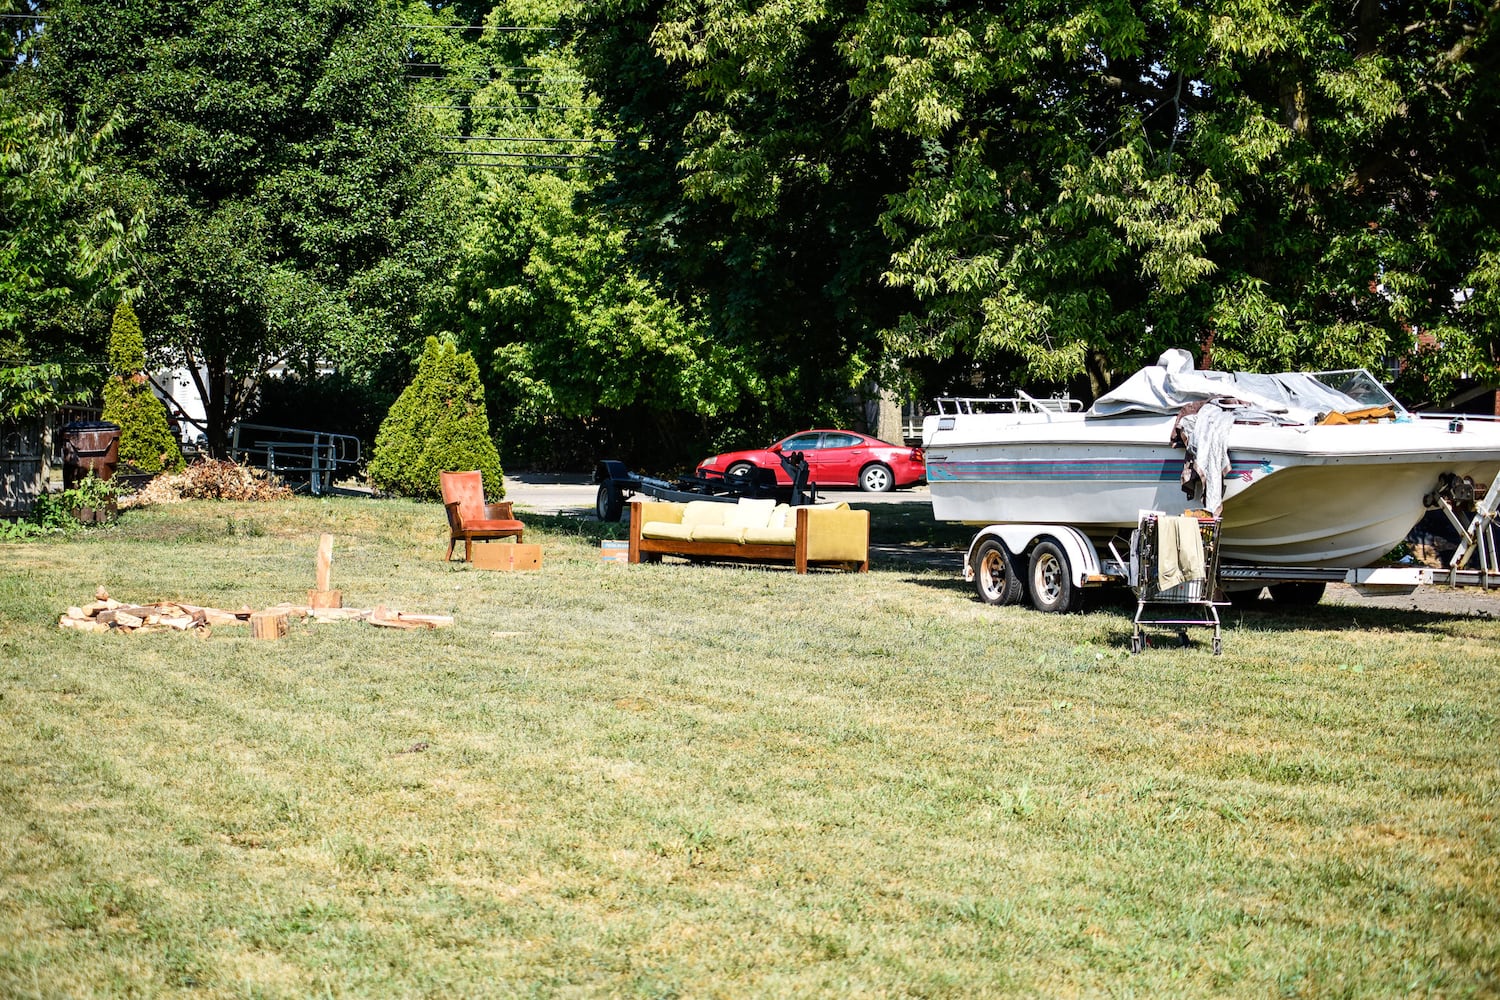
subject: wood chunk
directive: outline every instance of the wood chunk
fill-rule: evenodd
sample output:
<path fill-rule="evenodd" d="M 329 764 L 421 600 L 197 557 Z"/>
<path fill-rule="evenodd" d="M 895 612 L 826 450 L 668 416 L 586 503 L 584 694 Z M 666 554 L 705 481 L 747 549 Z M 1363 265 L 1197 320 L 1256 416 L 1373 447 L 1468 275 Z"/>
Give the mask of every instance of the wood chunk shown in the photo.
<path fill-rule="evenodd" d="M 275 640 L 286 636 L 288 631 L 288 620 L 287 615 L 284 611 L 269 610 L 254 613 L 250 616 L 251 638 Z"/>
<path fill-rule="evenodd" d="M 331 568 L 333 545 L 334 540 L 332 534 L 322 533 L 320 537 L 316 560 L 316 589 L 320 592 L 329 592 L 331 587 Z M 319 607 L 310 599 L 309 603 Z"/>
<path fill-rule="evenodd" d="M 84 609 L 74 606 L 68 608 L 65 614 L 66 618 L 74 620 L 82 620 L 91 617 Z"/>
<path fill-rule="evenodd" d="M 141 627 L 144 623 L 144 619 L 140 617 L 122 610 L 111 612 L 108 613 L 112 615 L 112 623 L 117 626 L 131 629 Z"/>
<path fill-rule="evenodd" d="M 102 584 L 96 588 L 95 596 L 95 600 L 102 602 L 107 601 L 110 599 L 107 591 Z"/>
<path fill-rule="evenodd" d="M 431 629 L 436 627 L 429 623 L 403 620 L 395 617 L 388 617 L 382 618 L 370 617 L 370 624 L 381 627 L 410 630 L 417 629 Z"/>
<path fill-rule="evenodd" d="M 342 607 L 342 590 L 307 590 L 309 608 L 313 610 L 322 609 L 334 609 Z"/>
<path fill-rule="evenodd" d="M 193 628 L 198 624 L 192 616 L 183 615 L 181 616 L 163 616 L 160 620 L 162 624 L 167 626 L 172 629 L 183 631 Z"/>
<path fill-rule="evenodd" d="M 417 622 L 431 628 L 451 627 L 454 623 L 453 616 L 420 614 L 397 612 L 397 620 L 404 622 Z"/>

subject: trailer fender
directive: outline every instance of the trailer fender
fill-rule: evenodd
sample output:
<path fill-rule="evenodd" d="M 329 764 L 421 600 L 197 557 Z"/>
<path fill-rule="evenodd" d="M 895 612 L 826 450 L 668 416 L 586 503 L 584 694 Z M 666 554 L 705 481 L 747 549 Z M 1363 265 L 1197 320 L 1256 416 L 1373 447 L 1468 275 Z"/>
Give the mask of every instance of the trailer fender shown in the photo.
<path fill-rule="evenodd" d="M 1037 542 L 1049 538 L 1059 544 L 1067 557 L 1076 585 L 1082 587 L 1098 581 L 1103 574 L 1097 550 L 1087 536 L 1072 526 L 1054 524 L 1006 524 L 986 526 L 976 533 L 964 558 L 964 580 L 972 582 L 974 575 L 974 558 L 980 545 L 986 540 L 993 538 L 999 541 L 1013 558 L 1025 556 Z"/>
<path fill-rule="evenodd" d="M 625 463 L 617 460 L 600 460 L 597 465 L 594 476 L 594 483 L 599 484 L 614 481 L 627 481 L 634 478 L 628 469 Z"/>

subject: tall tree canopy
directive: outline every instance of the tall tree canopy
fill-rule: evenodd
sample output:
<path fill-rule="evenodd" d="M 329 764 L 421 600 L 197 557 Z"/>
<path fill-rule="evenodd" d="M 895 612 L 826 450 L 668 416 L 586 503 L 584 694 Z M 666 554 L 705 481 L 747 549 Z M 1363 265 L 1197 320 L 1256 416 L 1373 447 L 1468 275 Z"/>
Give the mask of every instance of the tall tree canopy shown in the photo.
<path fill-rule="evenodd" d="M 229 425 L 251 400 L 257 379 L 280 361 L 303 367 L 323 359 L 365 373 L 417 351 L 423 314 L 450 260 L 440 167 L 433 162 L 431 137 L 413 114 L 403 75 L 406 37 L 396 5 L 386 0 L 220 0 L 199 4 L 149 0 L 111 6 L 79 0 L 48 0 L 37 71 L 48 93 L 73 122 L 113 113 L 118 128 L 106 151 L 118 196 L 145 208 L 149 235 L 136 261 L 143 294 L 137 306 L 147 329 L 163 339 L 156 344 L 202 378 L 210 447 L 222 449 Z"/>
<path fill-rule="evenodd" d="M 878 279 L 895 248 L 879 226 L 887 195 L 899 190 L 920 143 L 894 130 L 878 130 L 866 106 L 849 90 L 854 75 L 840 44 L 847 26 L 822 3 L 709 4 L 659 0 L 605 0 L 583 6 L 569 25 L 580 49 L 582 66 L 622 142 L 613 152 L 611 176 L 590 192 L 589 208 L 628 230 L 630 255 L 695 311 L 725 353 L 746 360 L 735 387 L 742 403 L 736 423 L 768 431 L 819 418 L 832 418 L 879 367 L 879 330 L 893 324 L 912 305 L 909 294 Z"/>
<path fill-rule="evenodd" d="M 1439 2 L 1285 5 L 1267 0 L 954 4 L 941 0 L 882 0 L 855 7 L 819 0 L 724 4 L 685 0 L 607 0 L 578 22 L 592 82 L 635 144 L 622 153 L 632 181 L 611 192 L 632 221 L 637 246 L 666 272 L 709 291 L 721 319 L 746 302 L 760 325 L 782 318 L 767 302 L 784 301 L 826 337 L 830 315 L 814 309 L 822 291 L 855 315 L 832 329 L 879 326 L 894 357 L 915 368 L 937 362 L 953 377 L 986 365 L 1023 379 L 1062 382 L 1088 376 L 1095 390 L 1165 346 L 1200 345 L 1222 366 L 1398 364 L 1442 392 L 1458 372 L 1495 372 L 1499 180 L 1496 171 L 1497 5 Z M 895 316 L 876 283 L 912 294 Z M 761 325 L 749 335 L 774 350 L 778 340 Z M 825 280 L 832 260 L 851 267 L 840 281 Z"/>
<path fill-rule="evenodd" d="M 579 6 L 574 0 L 507 0 L 501 3 L 412 5 L 412 48 L 419 102 L 437 118 L 447 152 L 465 186 L 467 206 L 461 260 L 455 272 L 451 310 L 438 321 L 473 351 L 486 375 L 491 411 L 508 446 L 535 461 L 583 461 L 602 451 L 659 460 L 663 451 L 695 451 L 703 446 L 704 430 L 738 402 L 737 377 L 746 363 L 713 337 L 693 302 L 634 259 L 621 224 L 587 208 L 587 194 L 610 176 L 602 152 L 615 146 L 617 138 L 598 123 L 594 100 L 585 96 L 573 46 L 559 26 L 564 14 Z"/>

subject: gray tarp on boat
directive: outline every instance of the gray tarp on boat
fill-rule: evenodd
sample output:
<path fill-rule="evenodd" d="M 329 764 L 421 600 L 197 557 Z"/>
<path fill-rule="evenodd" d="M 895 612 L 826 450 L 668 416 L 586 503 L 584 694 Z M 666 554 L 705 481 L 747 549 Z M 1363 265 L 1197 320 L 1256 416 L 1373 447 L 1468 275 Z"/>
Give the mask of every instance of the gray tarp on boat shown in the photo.
<path fill-rule="evenodd" d="M 1088 412 L 1092 416 L 1113 416 L 1131 413 L 1174 414 L 1190 403 L 1229 399 L 1241 400 L 1250 406 L 1236 408 L 1241 419 L 1258 410 L 1266 419 L 1287 423 L 1310 424 L 1331 411 L 1354 411 L 1366 405 L 1304 373 L 1253 374 L 1193 370 L 1191 356 L 1185 351 L 1176 349 L 1165 352 L 1154 366 L 1140 370 L 1118 388 L 1100 397 Z"/>

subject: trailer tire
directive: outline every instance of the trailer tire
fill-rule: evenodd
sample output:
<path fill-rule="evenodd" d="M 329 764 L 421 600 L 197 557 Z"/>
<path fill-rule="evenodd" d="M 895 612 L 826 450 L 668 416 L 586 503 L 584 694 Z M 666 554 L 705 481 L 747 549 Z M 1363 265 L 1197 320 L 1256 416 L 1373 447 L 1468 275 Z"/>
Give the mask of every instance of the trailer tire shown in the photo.
<path fill-rule="evenodd" d="M 607 481 L 600 484 L 596 497 L 596 515 L 601 522 L 617 522 L 621 520 L 624 505 L 624 501 L 622 493 L 618 486 L 612 482 Z"/>
<path fill-rule="evenodd" d="M 1050 613 L 1075 613 L 1082 607 L 1083 590 L 1072 581 L 1072 569 L 1065 551 L 1055 540 L 1048 538 L 1039 542 L 1032 550 L 1029 564 L 1028 587 L 1033 605 L 1037 610 Z"/>
<path fill-rule="evenodd" d="M 1022 581 L 1016 572 L 1013 559 L 999 539 L 990 538 L 979 545 L 975 557 L 973 583 L 979 599 L 987 604 L 998 606 L 1015 604 L 1023 597 L 1024 589 Z"/>
<path fill-rule="evenodd" d="M 1272 601 L 1277 605 L 1293 607 L 1309 607 L 1317 605 L 1325 594 L 1326 582 L 1288 582 L 1287 583 L 1275 584 L 1268 587 Z"/>

